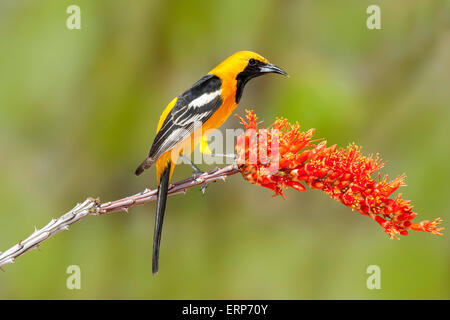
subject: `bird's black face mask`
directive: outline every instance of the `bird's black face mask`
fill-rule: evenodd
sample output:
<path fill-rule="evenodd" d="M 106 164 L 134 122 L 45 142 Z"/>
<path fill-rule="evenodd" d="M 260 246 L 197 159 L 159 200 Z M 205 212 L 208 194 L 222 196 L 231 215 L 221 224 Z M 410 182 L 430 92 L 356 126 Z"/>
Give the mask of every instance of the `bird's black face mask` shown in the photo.
<path fill-rule="evenodd" d="M 236 95 L 236 103 L 239 103 L 241 97 L 246 83 L 251 79 L 268 73 L 275 73 L 287 76 L 289 75 L 286 72 L 280 68 L 270 63 L 265 63 L 261 61 L 254 59 L 249 59 L 248 64 L 244 70 L 238 74 L 236 78 L 237 82 Z"/>

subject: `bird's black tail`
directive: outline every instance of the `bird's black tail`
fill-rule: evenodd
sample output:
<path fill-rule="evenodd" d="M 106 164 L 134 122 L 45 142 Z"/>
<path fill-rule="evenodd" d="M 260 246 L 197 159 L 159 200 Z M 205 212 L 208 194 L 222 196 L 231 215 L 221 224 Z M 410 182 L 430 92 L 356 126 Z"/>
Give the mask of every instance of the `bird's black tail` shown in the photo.
<path fill-rule="evenodd" d="M 152 272 L 154 274 L 158 273 L 159 265 L 159 253 L 163 222 L 165 210 L 168 191 L 171 165 L 170 161 L 167 166 L 163 172 L 160 178 L 160 183 L 158 189 L 156 210 L 154 234 L 153 247 Z"/>

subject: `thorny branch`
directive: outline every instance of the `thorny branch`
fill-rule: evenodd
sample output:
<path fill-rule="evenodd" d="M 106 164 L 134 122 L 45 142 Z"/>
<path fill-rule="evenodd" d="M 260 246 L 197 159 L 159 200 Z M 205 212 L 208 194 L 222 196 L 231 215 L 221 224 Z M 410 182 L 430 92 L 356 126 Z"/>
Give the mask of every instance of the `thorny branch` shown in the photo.
<path fill-rule="evenodd" d="M 72 209 L 57 219 L 52 219 L 47 225 L 40 229 L 36 229 L 29 237 L 0 254 L 0 268 L 8 264 L 14 263 L 16 258 L 33 249 L 37 249 L 40 243 L 48 239 L 57 233 L 69 229 L 69 226 L 79 221 L 87 216 L 94 216 L 121 211 L 128 211 L 128 209 L 135 206 L 144 204 L 151 201 L 156 200 L 157 190 L 152 190 L 146 189 L 143 192 L 117 200 L 105 203 L 100 203 L 99 199 L 89 198 L 82 203 L 77 205 Z M 216 168 L 208 172 L 182 180 L 171 185 L 168 194 L 172 195 L 186 192 L 188 188 L 202 185 L 219 180 L 225 180 L 226 177 L 240 172 L 236 165 L 230 165 L 223 168 Z"/>

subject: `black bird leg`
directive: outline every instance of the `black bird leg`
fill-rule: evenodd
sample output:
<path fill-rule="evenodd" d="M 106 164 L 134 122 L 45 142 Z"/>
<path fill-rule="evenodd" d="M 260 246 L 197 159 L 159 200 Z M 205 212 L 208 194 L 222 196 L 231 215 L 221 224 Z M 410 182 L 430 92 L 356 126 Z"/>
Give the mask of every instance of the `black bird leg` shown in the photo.
<path fill-rule="evenodd" d="M 180 155 L 180 156 L 186 163 L 190 165 L 193 170 L 193 177 L 197 177 L 203 174 L 204 172 L 195 165 L 190 159 L 183 155 Z M 201 187 L 202 194 L 203 192 L 204 194 L 209 183 L 204 183 Z"/>

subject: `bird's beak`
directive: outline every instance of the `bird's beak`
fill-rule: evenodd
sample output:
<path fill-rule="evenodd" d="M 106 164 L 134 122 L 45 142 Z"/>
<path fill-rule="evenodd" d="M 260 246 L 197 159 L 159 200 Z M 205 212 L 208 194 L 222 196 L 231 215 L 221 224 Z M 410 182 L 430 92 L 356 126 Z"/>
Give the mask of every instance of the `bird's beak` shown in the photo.
<path fill-rule="evenodd" d="M 280 74 L 285 76 L 289 76 L 288 75 L 285 71 L 278 67 L 270 63 L 268 63 L 260 67 L 260 72 L 263 73 L 275 73 Z"/>

